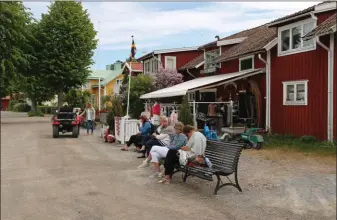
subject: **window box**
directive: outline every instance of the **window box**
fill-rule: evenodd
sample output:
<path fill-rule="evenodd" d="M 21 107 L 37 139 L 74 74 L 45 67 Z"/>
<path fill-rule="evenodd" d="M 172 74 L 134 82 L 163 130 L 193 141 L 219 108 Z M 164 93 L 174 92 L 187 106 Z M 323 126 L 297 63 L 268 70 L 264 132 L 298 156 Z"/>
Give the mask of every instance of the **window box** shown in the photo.
<path fill-rule="evenodd" d="M 305 41 L 301 38 L 304 36 L 316 27 L 317 22 L 315 20 L 311 19 L 307 19 L 302 21 L 294 23 L 278 28 L 278 56 L 293 54 L 306 51 L 315 50 L 316 46 L 315 39 L 312 39 Z"/>
<path fill-rule="evenodd" d="M 291 81 L 283 82 L 283 105 L 307 105 L 308 101 L 308 88 L 307 86 L 308 80 L 303 80 L 301 81 Z"/>
<path fill-rule="evenodd" d="M 239 71 L 242 71 L 254 69 L 254 55 L 245 57 L 239 59 Z"/>

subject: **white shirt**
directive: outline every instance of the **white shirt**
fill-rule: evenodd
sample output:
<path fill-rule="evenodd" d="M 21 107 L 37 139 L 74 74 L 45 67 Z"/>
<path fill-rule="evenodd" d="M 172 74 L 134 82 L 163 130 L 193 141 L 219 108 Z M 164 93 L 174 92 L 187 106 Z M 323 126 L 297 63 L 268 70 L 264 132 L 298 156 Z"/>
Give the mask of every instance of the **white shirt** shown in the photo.
<path fill-rule="evenodd" d="M 86 113 L 87 119 L 88 120 L 93 120 L 92 115 L 93 110 L 92 112 L 92 110 L 88 108 L 87 111 L 87 115 Z"/>

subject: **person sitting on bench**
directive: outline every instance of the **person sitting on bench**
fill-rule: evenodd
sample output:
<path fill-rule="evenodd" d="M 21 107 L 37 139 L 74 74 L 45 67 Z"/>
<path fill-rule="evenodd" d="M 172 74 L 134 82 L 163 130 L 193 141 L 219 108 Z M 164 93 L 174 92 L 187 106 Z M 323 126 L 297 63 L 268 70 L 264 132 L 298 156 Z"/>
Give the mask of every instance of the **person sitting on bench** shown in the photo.
<path fill-rule="evenodd" d="M 150 152 L 149 157 L 137 168 L 141 168 L 150 166 L 150 162 L 152 162 L 154 167 L 154 174 L 150 177 L 162 177 L 160 171 L 159 161 L 164 158 L 165 158 L 169 149 L 177 150 L 179 149 L 186 144 L 187 140 L 187 138 L 182 132 L 184 125 L 180 122 L 176 122 L 174 127 L 175 129 L 176 135 L 175 133 L 174 137 L 169 146 L 164 146 L 166 147 L 160 146 L 153 146 Z"/>
<path fill-rule="evenodd" d="M 151 131 L 151 125 L 149 121 L 145 115 L 141 115 L 140 118 L 141 122 L 142 120 L 142 125 L 139 129 L 139 131 L 136 135 L 132 135 L 126 145 L 122 148 L 120 149 L 123 151 L 128 151 L 128 148 L 133 144 L 137 145 L 140 147 L 144 137 L 147 135 L 149 135 Z"/>
<path fill-rule="evenodd" d="M 155 134 L 154 133 L 153 138 L 146 142 L 145 147 L 145 151 L 142 151 L 143 155 L 136 158 L 146 158 L 151 150 L 152 147 L 156 145 L 161 146 L 168 146 L 174 134 L 174 129 L 173 127 L 169 125 L 169 119 L 165 116 L 163 116 L 162 120 L 162 124 L 160 132 L 160 134 Z"/>
<path fill-rule="evenodd" d="M 204 155 L 206 147 L 206 139 L 204 135 L 198 131 L 194 127 L 190 125 L 186 125 L 183 129 L 183 133 L 187 136 L 188 140 L 186 146 L 181 147 L 180 150 L 187 151 L 189 151 L 191 157 L 193 156 L 200 155 Z M 157 183 L 170 184 L 171 182 L 173 173 L 175 165 L 180 163 L 179 162 L 178 150 L 174 149 L 170 149 L 167 153 L 164 164 L 165 170 L 165 177 Z"/>
<path fill-rule="evenodd" d="M 159 120 L 160 124 L 157 128 L 155 132 L 155 133 L 144 136 L 142 143 L 142 147 L 141 148 L 137 147 L 136 147 L 137 152 L 144 154 L 146 149 L 145 145 L 149 140 L 153 139 L 155 134 L 160 134 L 160 132 L 162 128 L 163 122 L 163 118 L 164 120 L 165 116 L 160 116 Z"/>

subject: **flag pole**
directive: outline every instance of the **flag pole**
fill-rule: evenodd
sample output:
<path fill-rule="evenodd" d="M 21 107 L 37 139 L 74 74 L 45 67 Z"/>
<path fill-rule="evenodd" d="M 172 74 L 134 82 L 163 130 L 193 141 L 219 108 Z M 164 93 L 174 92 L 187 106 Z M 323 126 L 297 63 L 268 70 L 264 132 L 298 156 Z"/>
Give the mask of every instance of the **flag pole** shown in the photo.
<path fill-rule="evenodd" d="M 127 105 L 127 113 L 125 117 L 128 118 L 129 118 L 129 106 L 130 90 L 131 81 L 132 71 L 132 55 L 130 58 L 130 68 L 129 73 L 128 86 L 128 90 Z M 133 41 L 133 37 L 132 35 L 132 39 Z"/>

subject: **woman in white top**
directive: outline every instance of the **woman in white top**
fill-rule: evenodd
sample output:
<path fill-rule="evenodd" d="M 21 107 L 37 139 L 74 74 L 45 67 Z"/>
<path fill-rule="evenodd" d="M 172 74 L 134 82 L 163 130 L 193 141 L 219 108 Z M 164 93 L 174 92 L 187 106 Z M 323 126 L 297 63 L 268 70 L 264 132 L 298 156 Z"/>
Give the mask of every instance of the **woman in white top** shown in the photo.
<path fill-rule="evenodd" d="M 91 103 L 88 103 L 87 108 L 79 115 L 81 116 L 86 115 L 87 129 L 87 135 L 89 135 L 89 130 L 91 130 L 91 135 L 93 135 L 93 123 L 95 119 L 95 110 L 92 106 Z"/>

